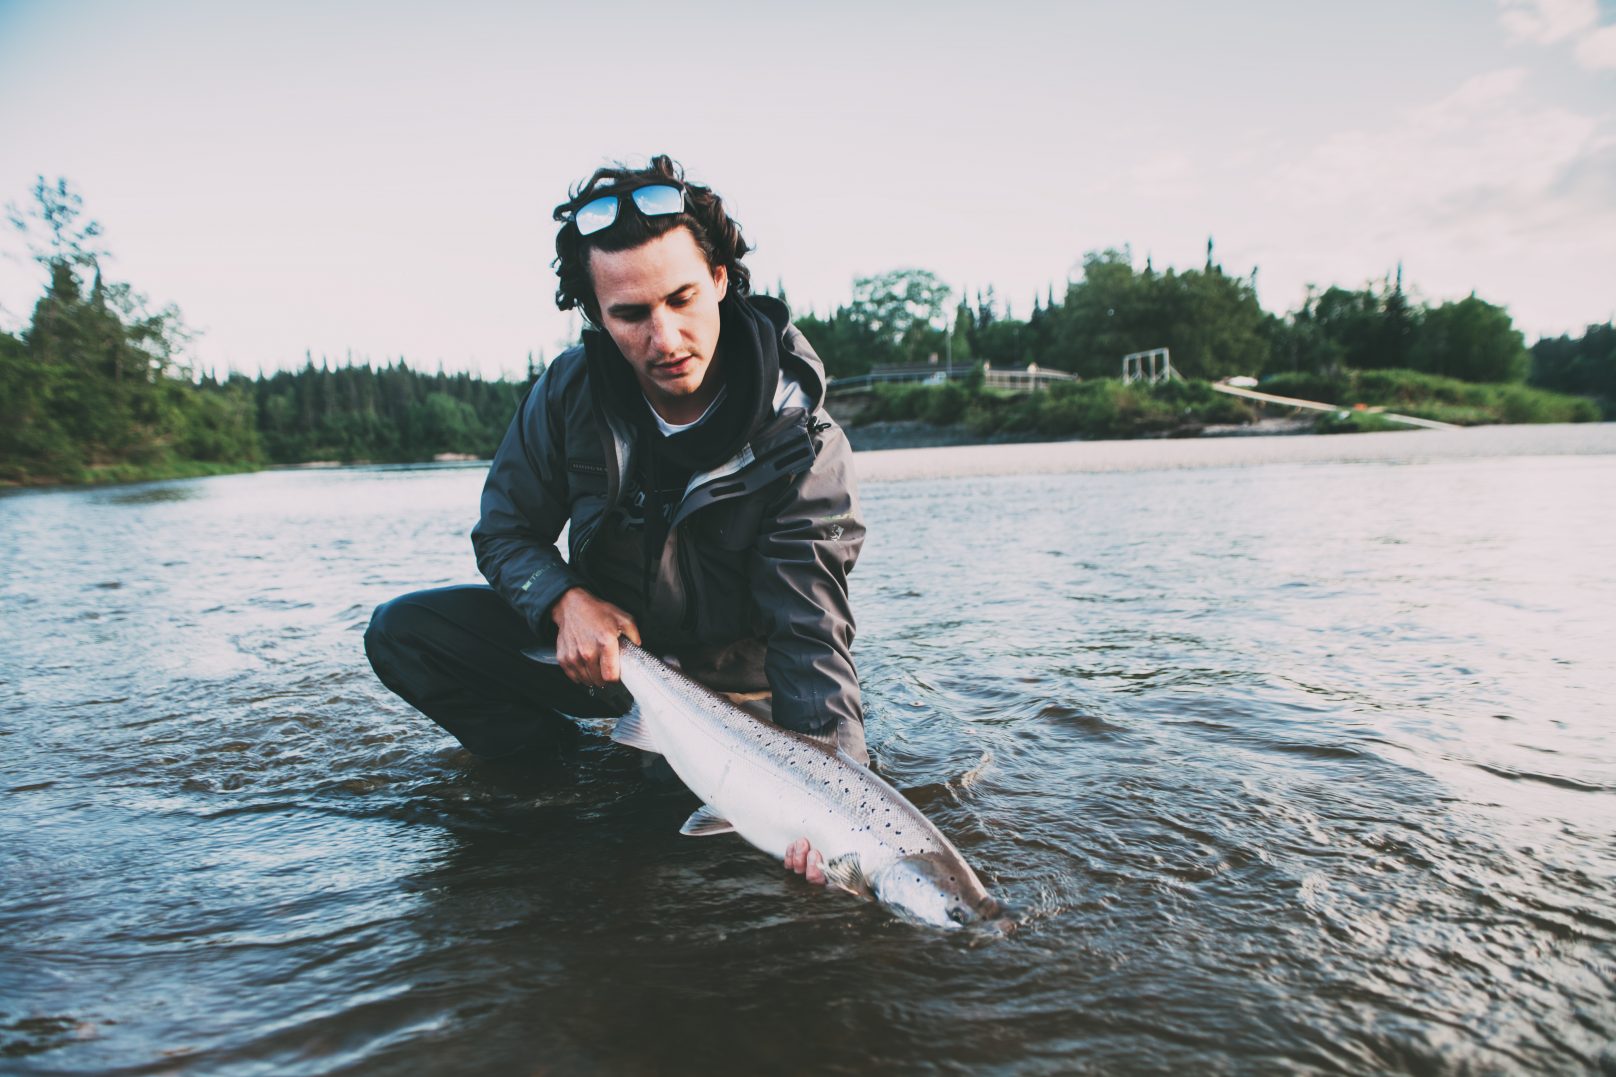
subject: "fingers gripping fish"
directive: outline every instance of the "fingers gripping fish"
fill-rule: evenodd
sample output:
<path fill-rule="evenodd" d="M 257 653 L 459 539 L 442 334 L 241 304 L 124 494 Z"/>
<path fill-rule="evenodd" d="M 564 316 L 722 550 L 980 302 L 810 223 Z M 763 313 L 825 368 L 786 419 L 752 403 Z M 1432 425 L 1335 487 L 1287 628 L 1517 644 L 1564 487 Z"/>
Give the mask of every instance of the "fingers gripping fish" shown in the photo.
<path fill-rule="evenodd" d="M 825 859 L 824 873 L 831 884 L 889 906 L 903 917 L 947 929 L 999 918 L 1004 912 L 949 840 L 891 785 L 828 743 L 766 723 L 677 672 L 626 639 L 621 641 L 621 678 L 640 706 L 618 721 L 613 740 L 663 755 L 676 774 L 704 802 L 680 831 L 694 837 L 734 832 L 776 859 L 784 857 L 788 845 L 804 836 Z"/>

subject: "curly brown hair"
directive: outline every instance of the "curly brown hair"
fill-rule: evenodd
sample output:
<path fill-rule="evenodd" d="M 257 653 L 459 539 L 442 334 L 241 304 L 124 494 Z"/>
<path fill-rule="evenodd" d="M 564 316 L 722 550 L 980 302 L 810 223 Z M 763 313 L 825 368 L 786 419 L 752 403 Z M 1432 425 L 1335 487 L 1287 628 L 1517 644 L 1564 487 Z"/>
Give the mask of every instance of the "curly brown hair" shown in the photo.
<path fill-rule="evenodd" d="M 751 248 L 744 239 L 739 224 L 727 214 L 722 199 L 710 188 L 686 182 L 682 167 L 665 154 L 653 157 L 646 168 L 632 169 L 620 163 L 597 169 L 588 180 L 572 188 L 568 200 L 555 208 L 553 217 L 562 224 L 556 238 L 557 306 L 564 311 L 579 308 L 592 326 L 601 326 L 599 310 L 588 266 L 589 255 L 592 250 L 617 251 L 633 249 L 680 226 L 688 229 L 713 271 L 722 265 L 727 269 L 729 290 L 738 295 L 750 294 L 750 273 L 741 260 Z M 667 183 L 685 192 L 685 208 L 681 213 L 648 217 L 633 208 L 632 199 L 623 200 L 615 223 L 586 237 L 580 235 L 573 219 L 574 212 L 594 198 L 618 189 L 626 192 L 654 183 Z"/>

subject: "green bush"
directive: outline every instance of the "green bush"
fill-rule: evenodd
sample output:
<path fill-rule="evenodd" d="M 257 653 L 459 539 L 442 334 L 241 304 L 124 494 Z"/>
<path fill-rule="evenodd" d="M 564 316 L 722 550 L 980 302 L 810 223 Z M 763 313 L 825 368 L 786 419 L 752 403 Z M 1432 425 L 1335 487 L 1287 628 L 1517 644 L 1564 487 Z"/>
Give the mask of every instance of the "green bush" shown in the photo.
<path fill-rule="evenodd" d="M 958 422 L 964 417 L 969 401 L 968 392 L 959 385 L 950 383 L 936 387 L 922 396 L 919 417 L 934 425 L 948 425 Z"/>
<path fill-rule="evenodd" d="M 1497 421 L 1492 411 L 1486 407 L 1454 404 L 1429 403 L 1425 404 L 1412 404 L 1391 409 L 1401 414 L 1462 426 L 1486 425 Z"/>
<path fill-rule="evenodd" d="M 1390 431 L 1397 430 L 1406 431 L 1411 429 L 1408 425 L 1394 422 L 1377 413 L 1353 410 L 1322 413 L 1315 423 L 1314 432 L 1323 434 Z"/>
<path fill-rule="evenodd" d="M 896 421 L 920 419 L 925 402 L 926 386 L 911 384 L 878 384 L 872 387 L 870 400 L 863 414 L 863 422 Z"/>
<path fill-rule="evenodd" d="M 1029 433 L 1048 438 L 1121 438 L 1165 433 L 1206 424 L 1243 424 L 1256 420 L 1258 405 L 1217 391 L 1207 382 L 1176 380 L 1153 386 L 1111 379 L 1060 382 L 1041 392 L 1011 395 L 988 390 L 971 391 L 959 384 L 878 386 L 860 421 L 921 420 L 934 425 L 963 424 L 976 437 Z M 1456 425 L 1499 423 L 1599 421 L 1602 413 L 1596 401 L 1513 384 L 1472 383 L 1418 371 L 1387 369 L 1318 374 L 1280 374 L 1264 380 L 1262 389 L 1281 395 L 1333 403 L 1342 408 L 1316 421 L 1321 433 L 1408 428 L 1375 414 L 1352 409 L 1359 404 Z"/>
<path fill-rule="evenodd" d="M 1602 413 L 1596 401 L 1510 383 L 1478 383 L 1407 369 L 1345 371 L 1340 375 L 1279 374 L 1263 380 L 1262 389 L 1268 392 L 1348 406 L 1361 403 L 1427 419 L 1461 425 L 1599 421 Z"/>
<path fill-rule="evenodd" d="M 1500 387 L 1501 407 L 1506 423 L 1553 423 L 1598 422 L 1603 416 L 1597 401 L 1587 397 L 1573 396 L 1517 385 Z"/>
<path fill-rule="evenodd" d="M 1276 374 L 1263 378 L 1259 388 L 1262 392 L 1301 399 L 1330 403 L 1352 403 L 1344 399 L 1353 391 L 1349 378 L 1345 373 L 1329 374 L 1300 372 Z"/>
<path fill-rule="evenodd" d="M 989 391 L 983 391 L 973 396 L 967 406 L 964 419 L 967 429 L 976 436 L 989 437 L 1004 431 L 1013 413 L 1014 399 Z"/>
<path fill-rule="evenodd" d="M 1059 382 L 1040 392 L 1013 395 L 984 389 L 973 392 L 956 383 L 941 385 L 878 386 L 858 422 L 919 419 L 937 426 L 961 423 L 976 437 L 989 437 L 1002 434 L 1034 434 L 1045 437 L 1115 438 L 1162 432 L 1186 425 L 1251 422 L 1255 410 L 1244 401 L 1214 391 L 1206 383 L 1174 381 L 1153 387 L 1140 384 L 1126 385 L 1115 379 Z"/>

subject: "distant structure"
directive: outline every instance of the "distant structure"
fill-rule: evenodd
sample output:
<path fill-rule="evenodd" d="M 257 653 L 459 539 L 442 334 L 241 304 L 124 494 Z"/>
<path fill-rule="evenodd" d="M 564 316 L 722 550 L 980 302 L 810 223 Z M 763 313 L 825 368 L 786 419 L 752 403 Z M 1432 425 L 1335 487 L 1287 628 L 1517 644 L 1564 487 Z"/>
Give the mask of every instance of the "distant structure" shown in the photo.
<path fill-rule="evenodd" d="M 1138 381 L 1145 381 L 1151 384 L 1158 384 L 1178 376 L 1171 366 L 1169 349 L 1165 347 L 1127 354 L 1122 358 L 1122 379 L 1126 385 Z"/>
<path fill-rule="evenodd" d="M 916 383 L 939 385 L 971 378 L 974 372 L 968 369 L 938 369 L 935 359 L 930 363 L 877 366 L 868 374 L 832 378 L 828 391 L 833 395 L 866 389 L 877 383 Z M 979 373 L 983 387 L 1013 392 L 1037 392 L 1057 383 L 1081 381 L 1077 375 L 1062 371 L 1039 368 L 1035 363 L 1023 368 L 994 368 L 991 362 L 982 362 Z"/>

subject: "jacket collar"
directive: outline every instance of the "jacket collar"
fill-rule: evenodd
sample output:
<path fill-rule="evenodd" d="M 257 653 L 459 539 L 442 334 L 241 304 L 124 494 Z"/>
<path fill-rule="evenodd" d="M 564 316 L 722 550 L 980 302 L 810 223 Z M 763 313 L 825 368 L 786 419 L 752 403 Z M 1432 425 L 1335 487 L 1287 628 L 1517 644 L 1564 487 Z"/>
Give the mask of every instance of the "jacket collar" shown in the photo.
<path fill-rule="evenodd" d="M 771 296 L 753 295 L 748 298 L 753 306 L 773 322 L 780 336 L 780 357 L 782 370 L 787 370 L 803 387 L 813 402 L 815 411 L 823 406 L 826 391 L 827 379 L 823 364 L 805 337 L 790 321 L 790 310 L 784 302 Z"/>

